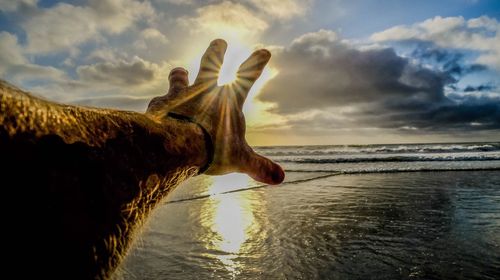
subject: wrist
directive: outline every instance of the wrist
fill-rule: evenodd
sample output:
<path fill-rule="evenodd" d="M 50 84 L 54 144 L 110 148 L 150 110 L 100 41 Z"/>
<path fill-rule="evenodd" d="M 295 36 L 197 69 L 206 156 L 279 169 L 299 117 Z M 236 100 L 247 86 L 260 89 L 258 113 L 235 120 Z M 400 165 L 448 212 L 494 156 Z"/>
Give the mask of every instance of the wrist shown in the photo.
<path fill-rule="evenodd" d="M 206 159 L 204 164 L 200 166 L 198 174 L 202 174 L 209 169 L 210 165 L 213 161 L 214 155 L 214 145 L 211 137 L 209 133 L 205 127 L 190 117 L 179 114 L 172 112 L 170 112 L 166 115 L 171 118 L 190 123 L 196 125 L 198 129 L 202 131 L 203 137 L 203 141 L 205 144 L 205 157 Z"/>
<path fill-rule="evenodd" d="M 163 120 L 168 124 L 174 123 L 178 126 L 189 131 L 178 131 L 175 136 L 177 138 L 175 142 L 182 147 L 183 152 L 184 150 L 183 156 L 192 159 L 191 163 L 197 167 L 198 167 L 197 175 L 204 173 L 209 168 L 214 156 L 214 147 L 212 139 L 206 128 L 191 118 L 183 115 L 169 112 Z"/>

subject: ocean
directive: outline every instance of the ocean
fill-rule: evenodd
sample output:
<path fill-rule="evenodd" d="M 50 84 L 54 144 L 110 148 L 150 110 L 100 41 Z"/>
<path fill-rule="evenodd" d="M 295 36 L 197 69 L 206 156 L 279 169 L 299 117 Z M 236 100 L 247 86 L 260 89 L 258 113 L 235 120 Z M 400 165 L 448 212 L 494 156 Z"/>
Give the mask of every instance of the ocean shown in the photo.
<path fill-rule="evenodd" d="M 117 274 L 116 279 L 500 279 L 500 143 L 449 143 L 445 144 L 426 144 L 256 147 L 258 152 L 278 162 L 285 168 L 286 178 L 283 184 L 276 186 L 266 186 L 252 180 L 242 173 L 223 176 L 198 176 L 190 179 L 177 188 L 153 214 L 141 232 Z"/>

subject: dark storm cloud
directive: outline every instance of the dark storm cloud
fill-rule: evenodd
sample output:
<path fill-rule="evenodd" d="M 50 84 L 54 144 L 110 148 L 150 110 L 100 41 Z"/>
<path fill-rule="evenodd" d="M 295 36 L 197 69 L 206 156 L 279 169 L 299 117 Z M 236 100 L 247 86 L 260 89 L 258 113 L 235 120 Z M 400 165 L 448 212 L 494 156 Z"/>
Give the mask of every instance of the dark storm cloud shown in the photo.
<path fill-rule="evenodd" d="M 403 112 L 405 111 L 387 111 L 383 113 L 361 116 L 363 123 L 376 127 L 385 128 L 394 128 L 405 129 L 409 128 L 420 129 L 431 131 L 444 131 L 457 130 L 500 129 L 500 109 L 498 105 L 493 103 L 474 103 L 472 104 L 463 103 L 457 104 L 437 106 L 426 110 Z"/>
<path fill-rule="evenodd" d="M 334 38 L 328 38 L 336 35 L 327 31 L 322 31 L 305 35 L 294 41 L 290 47 L 275 55 L 274 61 L 280 69 L 279 75 L 266 85 L 260 98 L 264 101 L 278 102 L 277 110 L 281 113 L 295 113 L 310 109 L 369 102 L 383 102 L 391 100 L 439 101 L 444 98 L 443 88 L 448 78 L 446 74 L 434 72 L 428 69 L 416 67 L 410 63 L 408 59 L 398 56 L 393 49 L 389 48 L 360 51 Z"/>
<path fill-rule="evenodd" d="M 426 120 L 422 125 L 426 125 L 430 126 L 429 128 L 440 130 L 440 129 L 455 128 L 459 128 L 471 126 L 477 126 L 477 128 L 491 129 L 500 128 L 500 109 L 498 104 L 491 103 L 489 104 L 463 104 L 443 106 L 422 114 L 421 119 Z"/>
<path fill-rule="evenodd" d="M 434 49 L 421 50 L 414 53 L 415 57 L 435 60 L 441 67 L 427 68 L 412 59 L 400 56 L 391 48 L 376 48 L 360 50 L 347 43 L 340 41 L 333 32 L 322 30 L 318 32 L 307 34 L 295 40 L 292 44 L 275 55 L 273 62 L 279 67 L 280 73 L 265 86 L 259 98 L 264 101 L 277 103 L 275 112 L 292 117 L 298 113 L 314 110 L 320 110 L 334 114 L 346 120 L 346 128 L 355 123 L 360 127 L 401 128 L 436 130 L 463 129 L 493 129 L 500 128 L 500 102 L 493 97 L 486 95 L 478 97 L 473 96 L 452 98 L 445 94 L 445 88 L 456 88 L 455 82 L 464 75 L 477 71 L 483 71 L 486 67 L 475 64 L 471 65 L 463 64 L 463 54 Z M 342 121 L 332 121 L 329 125 L 324 116 L 318 117 L 309 120 L 312 126 L 316 121 L 331 127 L 342 126 Z M 308 120 L 290 121 L 291 126 Z M 343 111 L 346 107 L 351 110 Z"/>
<path fill-rule="evenodd" d="M 416 40 L 412 40 L 411 44 L 417 45 L 411 55 L 411 56 L 422 62 L 428 62 L 439 66 L 441 71 L 449 75 L 452 82 L 468 74 L 487 70 L 486 65 L 476 64 L 466 64 L 464 60 L 465 55 L 458 51 L 440 48 L 429 42 L 424 42 Z"/>
<path fill-rule="evenodd" d="M 481 91 L 479 92 L 486 91 L 491 91 L 496 89 L 496 87 L 491 85 L 485 84 L 486 85 L 472 86 L 467 86 L 464 90 L 464 92 L 470 92 Z"/>

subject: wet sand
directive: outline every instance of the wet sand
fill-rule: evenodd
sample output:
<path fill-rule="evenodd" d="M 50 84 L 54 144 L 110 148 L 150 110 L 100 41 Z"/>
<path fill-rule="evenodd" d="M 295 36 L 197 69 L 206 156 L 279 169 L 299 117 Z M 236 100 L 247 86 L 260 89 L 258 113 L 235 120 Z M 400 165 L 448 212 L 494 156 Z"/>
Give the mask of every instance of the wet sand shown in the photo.
<path fill-rule="evenodd" d="M 196 178 L 178 189 L 168 200 L 174 201 L 180 198 L 200 197 L 196 199 L 167 203 L 156 211 L 143 233 L 129 254 L 118 278 L 133 279 L 315 279 L 499 279 L 500 271 L 500 171 L 453 171 L 449 172 L 413 172 L 323 176 L 319 173 L 287 173 L 289 183 L 276 187 L 266 187 L 220 194 L 229 191 L 255 185 L 242 176 Z"/>

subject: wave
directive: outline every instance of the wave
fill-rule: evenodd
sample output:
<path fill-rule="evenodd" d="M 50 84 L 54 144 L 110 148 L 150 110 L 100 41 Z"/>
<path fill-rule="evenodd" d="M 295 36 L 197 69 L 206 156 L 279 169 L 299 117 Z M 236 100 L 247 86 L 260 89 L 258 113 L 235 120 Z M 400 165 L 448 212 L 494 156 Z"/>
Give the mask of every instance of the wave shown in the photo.
<path fill-rule="evenodd" d="M 301 170 L 287 169 L 286 172 L 309 173 L 325 173 L 332 174 L 329 176 L 340 175 L 364 174 L 383 173 L 394 173 L 417 172 L 447 172 L 470 171 L 496 171 L 500 170 L 500 166 L 496 167 L 462 167 L 464 168 L 456 167 L 450 167 L 438 168 L 434 167 L 430 168 L 429 167 L 409 168 L 392 168 L 370 169 L 361 169 L 345 170 L 341 171 L 337 170 L 326 170 L 322 169 L 314 170 Z M 311 179 L 319 178 L 320 177 L 315 177 Z"/>
<path fill-rule="evenodd" d="M 255 149 L 267 156 L 286 156 L 325 155 L 348 154 L 372 154 L 395 153 L 445 153 L 454 152 L 458 153 L 463 152 L 483 152 L 500 151 L 500 143 L 485 143 L 481 144 L 421 144 L 399 145 L 373 145 L 359 146 L 355 145 L 337 146 L 308 146 L 286 147 L 260 147 Z"/>
<path fill-rule="evenodd" d="M 438 155 L 440 154 L 414 155 L 381 156 L 362 156 L 350 157 L 306 158 L 298 157 L 300 158 L 295 158 L 275 159 L 279 162 L 286 163 L 315 164 L 344 163 L 354 163 L 387 162 L 420 162 L 437 161 L 441 162 L 460 161 L 495 161 L 500 160 L 500 153 L 486 154 L 479 154 L 467 154 L 466 155 L 454 154 Z"/>

